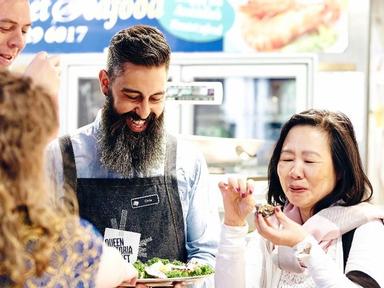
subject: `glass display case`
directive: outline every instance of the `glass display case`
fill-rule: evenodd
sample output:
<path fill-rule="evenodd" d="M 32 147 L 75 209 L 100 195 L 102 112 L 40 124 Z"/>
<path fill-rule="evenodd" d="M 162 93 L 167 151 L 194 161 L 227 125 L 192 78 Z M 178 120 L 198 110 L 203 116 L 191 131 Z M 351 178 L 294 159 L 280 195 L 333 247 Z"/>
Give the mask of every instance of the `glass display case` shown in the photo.
<path fill-rule="evenodd" d="M 312 102 L 313 68 L 314 62 L 311 57 L 281 57 L 264 55 L 262 56 L 223 58 L 220 64 L 219 59 L 208 64 L 197 64 L 197 58 L 194 65 L 181 65 L 180 73 L 181 81 L 185 82 L 194 81 L 214 81 L 223 83 L 223 100 L 221 104 L 216 106 L 206 105 L 185 105 L 181 106 L 183 117 L 180 129 L 181 133 L 205 136 L 239 138 L 275 139 L 283 122 L 292 114 L 310 107 Z"/>
<path fill-rule="evenodd" d="M 221 82 L 223 86 L 223 99 L 221 105 L 180 104 L 180 125 L 178 132 L 184 135 L 198 144 L 205 154 L 211 172 L 226 173 L 241 173 L 245 171 L 257 178 L 265 178 L 271 151 L 278 136 L 283 123 L 293 114 L 311 107 L 313 102 L 313 82 L 316 59 L 310 55 L 281 56 L 272 54 L 260 55 L 249 56 L 245 55 L 222 55 L 216 59 L 212 54 L 206 58 L 200 58 L 196 55 L 191 55 L 190 63 L 180 63 L 180 80 L 184 82 L 195 81 L 212 82 Z M 212 143 L 216 144 L 217 149 L 210 149 Z"/>

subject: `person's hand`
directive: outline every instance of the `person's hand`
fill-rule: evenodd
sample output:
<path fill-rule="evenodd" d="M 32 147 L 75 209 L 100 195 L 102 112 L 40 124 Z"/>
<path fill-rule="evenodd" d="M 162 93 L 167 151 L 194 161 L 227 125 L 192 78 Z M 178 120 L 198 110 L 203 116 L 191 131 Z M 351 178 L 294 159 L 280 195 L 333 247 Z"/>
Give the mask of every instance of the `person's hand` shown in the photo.
<path fill-rule="evenodd" d="M 131 285 L 135 285 L 138 277 L 138 272 L 136 268 L 131 264 L 130 263 L 126 263 L 127 265 L 127 269 L 126 280 L 125 278 L 124 283 Z"/>
<path fill-rule="evenodd" d="M 137 275 L 136 277 L 133 277 L 128 280 L 124 281 L 124 285 L 129 284 L 127 285 L 132 285 L 132 286 L 136 284 L 137 279 Z M 120 287 L 124 287 L 122 286 L 117 286 Z"/>
<path fill-rule="evenodd" d="M 304 239 L 309 233 L 299 224 L 295 222 L 289 218 L 281 211 L 280 207 L 275 207 L 275 214 L 269 217 L 264 218 L 261 214 L 257 213 L 255 215 L 255 226 L 259 234 L 273 243 L 273 244 L 278 245 L 293 247 Z M 274 217 L 280 225 L 276 225 L 273 220 Z"/>
<path fill-rule="evenodd" d="M 34 58 L 25 70 L 24 75 L 31 78 L 35 85 L 42 86 L 54 99 L 57 104 L 57 99 L 59 90 L 60 78 L 60 60 L 59 56 L 50 56 L 50 58 L 46 52 L 39 52 Z"/>
<path fill-rule="evenodd" d="M 251 194 L 253 193 L 254 187 L 254 183 L 252 180 L 240 179 L 229 178 L 227 183 L 221 181 L 218 185 L 222 195 L 224 207 L 224 224 L 231 226 L 244 226 L 246 223 L 246 218 L 253 210 L 255 205 L 255 201 Z"/>

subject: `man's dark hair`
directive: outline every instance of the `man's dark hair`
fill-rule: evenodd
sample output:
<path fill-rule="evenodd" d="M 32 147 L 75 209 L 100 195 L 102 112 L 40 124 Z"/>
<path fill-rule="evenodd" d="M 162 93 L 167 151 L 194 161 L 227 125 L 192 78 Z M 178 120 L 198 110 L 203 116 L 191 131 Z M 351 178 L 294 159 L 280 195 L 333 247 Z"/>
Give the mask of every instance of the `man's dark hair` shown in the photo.
<path fill-rule="evenodd" d="M 167 69 L 169 68 L 171 49 L 161 31 L 154 27 L 145 25 L 136 25 L 126 29 L 122 29 L 114 35 L 109 44 L 107 62 L 107 70 L 109 77 L 113 80 L 123 72 L 124 64 L 128 62 L 149 67 L 153 66 L 157 67 L 165 65 Z"/>
<path fill-rule="evenodd" d="M 271 157 L 268 169 L 269 186 L 267 195 L 269 203 L 284 205 L 286 201 L 286 197 L 283 191 L 277 172 L 277 168 L 283 144 L 290 130 L 297 125 L 317 127 L 327 133 L 331 150 L 332 158 L 338 180 L 334 189 L 331 193 L 319 201 L 314 207 L 312 213 L 316 213 L 340 200 L 344 203 L 340 205 L 347 206 L 351 206 L 371 199 L 373 191 L 372 185 L 364 172 L 352 123 L 346 115 L 340 112 L 332 112 L 325 110 L 319 110 L 312 109 L 293 115 L 284 125 Z"/>

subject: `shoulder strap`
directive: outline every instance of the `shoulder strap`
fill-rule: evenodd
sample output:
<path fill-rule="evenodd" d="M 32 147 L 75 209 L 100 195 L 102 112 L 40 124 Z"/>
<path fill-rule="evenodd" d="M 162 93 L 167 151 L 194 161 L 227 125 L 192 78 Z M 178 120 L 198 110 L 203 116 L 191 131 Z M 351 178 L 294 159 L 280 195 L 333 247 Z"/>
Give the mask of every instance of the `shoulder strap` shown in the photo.
<path fill-rule="evenodd" d="M 62 155 L 63 163 L 63 165 L 64 187 L 68 187 L 73 190 L 71 191 L 76 191 L 77 185 L 77 176 L 75 158 L 72 144 L 69 135 L 65 135 L 59 138 L 59 140 L 60 147 Z"/>
<path fill-rule="evenodd" d="M 343 254 L 343 255 L 344 271 L 345 269 L 348 258 L 351 246 L 356 228 L 342 235 Z"/>
<path fill-rule="evenodd" d="M 164 168 L 164 175 L 176 175 L 176 167 L 177 147 L 177 139 L 174 135 L 168 134 L 167 135 L 166 152 L 165 156 L 166 158 Z"/>

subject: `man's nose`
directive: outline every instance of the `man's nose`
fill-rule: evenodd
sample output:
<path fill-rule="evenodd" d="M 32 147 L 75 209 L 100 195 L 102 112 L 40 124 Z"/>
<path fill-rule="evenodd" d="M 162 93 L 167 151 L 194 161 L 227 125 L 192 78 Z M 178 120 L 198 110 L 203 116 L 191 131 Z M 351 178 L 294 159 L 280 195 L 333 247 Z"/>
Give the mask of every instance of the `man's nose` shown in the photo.
<path fill-rule="evenodd" d="M 25 40 L 26 40 L 25 36 L 21 30 L 20 30 L 17 29 L 13 31 L 10 38 L 9 37 L 8 45 L 12 48 L 16 47 L 17 48 L 20 50 L 21 50 L 24 48 L 25 44 Z"/>
<path fill-rule="evenodd" d="M 143 100 L 136 108 L 135 110 L 136 114 L 140 116 L 141 119 L 145 119 L 150 115 L 151 111 L 150 105 L 149 105 L 148 101 Z"/>

